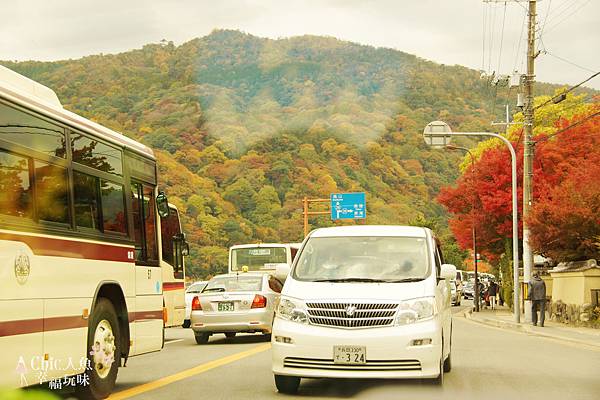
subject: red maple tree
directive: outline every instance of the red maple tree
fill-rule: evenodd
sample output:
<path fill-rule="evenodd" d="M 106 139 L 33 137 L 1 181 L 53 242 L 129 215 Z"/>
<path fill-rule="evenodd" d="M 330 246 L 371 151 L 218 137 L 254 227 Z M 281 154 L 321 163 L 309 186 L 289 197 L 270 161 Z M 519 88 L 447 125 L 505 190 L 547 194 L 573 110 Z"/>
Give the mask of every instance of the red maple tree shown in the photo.
<path fill-rule="evenodd" d="M 534 252 L 546 254 L 558 261 L 595 256 L 592 251 L 594 235 L 600 236 L 599 204 L 600 200 L 600 118 L 596 117 L 585 120 L 587 116 L 576 116 L 570 121 L 559 119 L 556 124 L 559 133 L 554 136 L 536 135 L 534 170 L 534 201 L 531 221 L 532 245 Z M 462 249 L 472 248 L 472 228 L 474 220 L 477 233 L 479 251 L 492 261 L 505 251 L 506 241 L 512 237 L 512 204 L 510 155 L 505 146 L 487 149 L 475 164 L 475 168 L 469 168 L 457 181 L 455 186 L 443 188 L 436 199 L 453 215 L 448 223 Z M 522 236 L 521 210 L 522 206 L 522 164 L 523 156 L 522 145 L 512 143 L 517 150 L 519 225 L 519 237 Z M 568 129 L 571 124 L 582 120 L 586 121 Z"/>

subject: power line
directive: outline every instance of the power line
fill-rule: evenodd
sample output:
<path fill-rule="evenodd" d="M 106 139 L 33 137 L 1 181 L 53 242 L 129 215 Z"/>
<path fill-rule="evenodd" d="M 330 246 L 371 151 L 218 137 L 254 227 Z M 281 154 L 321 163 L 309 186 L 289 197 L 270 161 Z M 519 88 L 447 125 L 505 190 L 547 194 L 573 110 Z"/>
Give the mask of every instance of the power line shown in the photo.
<path fill-rule="evenodd" d="M 544 51 L 542 52 L 562 61 L 571 65 L 579 68 L 583 70 L 585 70 L 589 72 L 594 72 L 594 70 L 584 67 L 564 58 L 558 56 L 548 51 L 544 45 Z"/>
<path fill-rule="evenodd" d="M 579 2 L 581 0 L 565 0 L 564 2 L 559 5 L 553 10 L 550 13 L 549 17 L 551 18 L 555 18 L 559 17 L 566 12 L 573 6 Z"/>
<path fill-rule="evenodd" d="M 527 10 L 525 9 L 523 17 L 522 25 L 521 26 L 521 30 L 517 47 L 515 54 L 515 59 L 514 63 L 513 70 L 516 70 L 519 61 L 521 57 L 520 51 L 523 38 L 523 34 L 526 20 L 527 16 Z"/>
<path fill-rule="evenodd" d="M 498 75 L 500 72 L 501 60 L 503 44 L 504 32 L 505 23 L 507 6 L 506 1 L 504 4 L 504 10 L 502 24 L 500 40 L 499 52 L 498 59 L 498 63 L 497 67 Z"/>
<path fill-rule="evenodd" d="M 485 72 L 485 53 L 486 35 L 487 29 L 486 31 L 487 13 L 487 5 L 484 3 L 482 3 L 483 7 L 483 17 L 482 38 L 482 66 L 481 70 Z"/>
<path fill-rule="evenodd" d="M 491 70 L 492 53 L 493 49 L 494 39 L 494 30 L 496 18 L 496 9 L 495 5 L 491 4 L 492 10 L 492 12 L 491 23 L 489 24 L 490 28 L 489 52 L 488 63 L 488 72 L 492 71 Z"/>
<path fill-rule="evenodd" d="M 547 22 L 549 18 L 550 8 L 551 8 L 552 0 L 549 0 L 547 9 L 543 24 L 539 34 L 540 40 L 540 42 L 543 35 L 543 32 L 545 28 Z"/>
<path fill-rule="evenodd" d="M 564 96 L 578 87 L 589 81 L 599 75 L 600 75 L 600 71 L 598 71 L 583 81 L 569 88 L 565 91 L 559 94 L 554 96 L 545 102 L 538 106 L 534 107 L 534 110 L 538 109 L 548 104 L 557 100 L 561 97 Z"/>
<path fill-rule="evenodd" d="M 558 26 L 569 18 L 576 13 L 582 8 L 591 2 L 591 0 L 587 0 L 576 8 L 569 14 L 558 22 L 553 25 L 548 29 L 547 33 L 552 31 Z"/>
<path fill-rule="evenodd" d="M 595 113 L 588 116 L 574 123 L 567 126 L 567 127 L 563 128 L 556 132 L 547 136 L 534 141 L 535 144 L 543 142 L 548 140 L 553 137 L 566 131 L 587 121 L 600 115 L 600 111 L 595 112 Z"/>

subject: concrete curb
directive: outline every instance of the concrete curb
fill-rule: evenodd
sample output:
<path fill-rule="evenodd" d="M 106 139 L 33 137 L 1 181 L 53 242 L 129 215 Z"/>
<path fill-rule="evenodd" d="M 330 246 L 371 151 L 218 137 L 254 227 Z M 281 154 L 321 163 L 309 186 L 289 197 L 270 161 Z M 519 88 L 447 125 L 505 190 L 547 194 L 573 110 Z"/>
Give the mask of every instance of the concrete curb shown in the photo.
<path fill-rule="evenodd" d="M 472 310 L 468 310 L 464 312 L 464 317 L 474 322 L 490 326 L 517 331 L 531 335 L 553 339 L 567 342 L 575 344 L 589 346 L 594 348 L 600 350 L 600 341 L 587 341 L 571 338 L 570 337 L 547 333 L 532 329 L 532 326 L 526 324 L 499 320 L 492 318 L 481 317 L 473 318 L 472 315 Z"/>

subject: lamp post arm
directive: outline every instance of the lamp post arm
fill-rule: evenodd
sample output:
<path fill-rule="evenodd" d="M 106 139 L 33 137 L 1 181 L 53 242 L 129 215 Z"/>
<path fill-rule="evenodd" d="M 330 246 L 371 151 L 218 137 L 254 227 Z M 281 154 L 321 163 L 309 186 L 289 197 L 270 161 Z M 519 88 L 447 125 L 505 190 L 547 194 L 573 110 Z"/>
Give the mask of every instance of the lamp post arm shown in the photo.
<path fill-rule="evenodd" d="M 519 278 L 519 261 L 518 238 L 518 219 L 517 196 L 517 171 L 516 154 L 511 142 L 506 138 L 498 134 L 489 132 L 447 132 L 446 135 L 467 136 L 488 136 L 501 139 L 509 149 L 511 156 L 512 184 L 512 215 L 513 245 L 513 266 L 514 294 L 513 298 L 514 316 L 515 322 L 520 323 L 520 303 L 519 299 L 520 295 Z"/>

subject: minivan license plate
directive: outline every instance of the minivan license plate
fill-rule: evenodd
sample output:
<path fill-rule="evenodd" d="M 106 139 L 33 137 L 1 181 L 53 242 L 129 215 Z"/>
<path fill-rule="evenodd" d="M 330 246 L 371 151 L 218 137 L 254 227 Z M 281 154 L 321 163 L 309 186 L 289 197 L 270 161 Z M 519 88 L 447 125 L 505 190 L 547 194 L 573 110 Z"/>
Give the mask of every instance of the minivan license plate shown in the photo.
<path fill-rule="evenodd" d="M 366 346 L 334 346 L 333 350 L 334 360 L 334 364 L 366 364 Z"/>
<path fill-rule="evenodd" d="M 218 311 L 234 311 L 234 303 L 232 302 L 219 302 L 218 305 Z"/>

